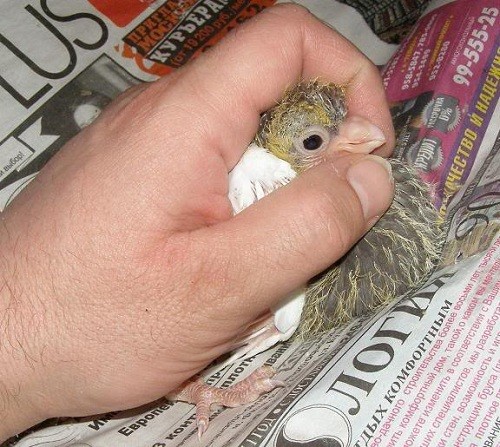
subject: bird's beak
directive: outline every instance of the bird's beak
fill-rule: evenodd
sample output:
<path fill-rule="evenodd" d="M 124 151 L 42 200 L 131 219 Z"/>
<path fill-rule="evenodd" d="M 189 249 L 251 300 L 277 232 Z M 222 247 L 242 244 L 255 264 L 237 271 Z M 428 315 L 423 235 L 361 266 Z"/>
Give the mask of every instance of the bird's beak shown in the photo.
<path fill-rule="evenodd" d="M 386 140 L 382 130 L 364 118 L 357 116 L 351 116 L 346 118 L 339 128 L 338 134 L 331 140 L 328 151 L 345 151 L 353 153 L 368 154 L 384 144 Z"/>

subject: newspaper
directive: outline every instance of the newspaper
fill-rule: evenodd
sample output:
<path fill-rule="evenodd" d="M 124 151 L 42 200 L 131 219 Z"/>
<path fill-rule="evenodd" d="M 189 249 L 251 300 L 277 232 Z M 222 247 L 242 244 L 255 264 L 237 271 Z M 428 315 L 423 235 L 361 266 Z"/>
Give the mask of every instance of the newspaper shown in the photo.
<path fill-rule="evenodd" d="M 448 232 L 441 265 L 418 291 L 342 328 L 304 342 L 283 343 L 255 357 L 233 364 L 207 378 L 209 383 L 226 388 L 263 364 L 273 365 L 286 385 L 241 408 L 214 410 L 208 431 L 198 441 L 193 405 L 162 399 L 139 409 L 61 421 L 58 425 L 41 428 L 5 444 L 20 446 L 162 447 L 171 446 L 281 446 L 292 445 L 379 446 L 494 446 L 500 444 L 500 323 L 500 236 L 500 173 L 498 84 L 500 77 L 499 1 L 434 0 L 411 33 L 388 61 L 397 47 L 380 42 L 354 9 L 338 3 L 302 0 L 302 4 L 341 31 L 351 28 L 349 37 L 378 64 L 387 63 L 382 73 L 398 134 L 397 155 L 416 164 L 435 189 L 435 201 Z M 237 24 L 275 2 L 268 0 L 207 0 L 159 1 L 121 0 L 120 6 L 104 0 L 41 0 L 26 2 L 4 0 L 0 22 L 0 209 L 4 209 L 62 145 L 97 116 L 112 99 L 132 85 L 165 75 L 212 45 Z"/>

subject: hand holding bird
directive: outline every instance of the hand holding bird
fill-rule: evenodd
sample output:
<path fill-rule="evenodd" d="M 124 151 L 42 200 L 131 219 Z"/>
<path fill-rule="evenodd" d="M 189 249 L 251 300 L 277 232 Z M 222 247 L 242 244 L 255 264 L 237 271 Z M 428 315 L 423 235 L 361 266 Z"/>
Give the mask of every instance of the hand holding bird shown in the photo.
<path fill-rule="evenodd" d="M 371 218 L 382 213 L 389 205 L 393 188 L 385 167 L 358 153 L 322 163 L 303 172 L 293 181 L 234 217 L 228 198 L 228 174 L 238 162 L 256 132 L 260 114 L 277 102 L 286 88 L 302 78 L 321 78 L 348 87 L 346 96 L 350 114 L 362 116 L 383 130 L 387 143 L 379 151 L 388 155 L 394 138 L 378 71 L 356 48 L 303 9 L 288 5 L 265 10 L 188 66 L 159 81 L 127 92 L 110 106 L 96 120 L 62 148 L 3 213 L 0 239 L 3 286 L 0 290 L 0 313 L 3 317 L 0 374 L 1 440 L 50 417 L 91 415 L 138 406 L 162 397 L 229 349 L 237 336 L 261 315 L 340 257 L 368 229 Z"/>

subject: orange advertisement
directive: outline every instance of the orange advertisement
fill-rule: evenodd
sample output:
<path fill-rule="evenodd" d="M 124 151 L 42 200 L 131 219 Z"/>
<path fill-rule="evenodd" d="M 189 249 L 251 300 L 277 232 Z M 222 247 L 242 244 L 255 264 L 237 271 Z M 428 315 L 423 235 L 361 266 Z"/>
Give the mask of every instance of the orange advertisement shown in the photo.
<path fill-rule="evenodd" d="M 116 25 L 120 27 L 124 27 L 144 11 L 148 6 L 150 2 L 146 0 L 120 0 L 120 7 L 117 7 L 116 2 L 109 0 L 88 0 L 98 11 L 107 17 Z"/>
<path fill-rule="evenodd" d="M 124 43 L 137 55 L 152 63 L 165 67 L 169 71 L 179 67 L 214 44 L 240 23 L 252 17 L 265 8 L 274 4 L 276 0 L 235 0 L 231 2 L 219 0 L 187 0 L 180 2 L 176 0 L 168 0 L 140 23 L 123 38 Z"/>

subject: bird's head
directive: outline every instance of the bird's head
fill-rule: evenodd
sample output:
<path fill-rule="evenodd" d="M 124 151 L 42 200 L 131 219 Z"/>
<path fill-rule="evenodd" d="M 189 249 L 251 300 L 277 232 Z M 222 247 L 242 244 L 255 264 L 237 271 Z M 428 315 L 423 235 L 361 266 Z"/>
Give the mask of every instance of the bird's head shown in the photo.
<path fill-rule="evenodd" d="M 338 134 L 340 125 L 343 121 L 347 113 L 344 88 L 333 84 L 316 80 L 308 82 L 303 82 L 286 91 L 282 100 L 262 116 L 259 130 L 255 139 L 256 144 L 265 148 L 279 158 L 288 162 L 295 170 L 299 172 L 319 163 L 323 158 L 331 140 Z"/>

